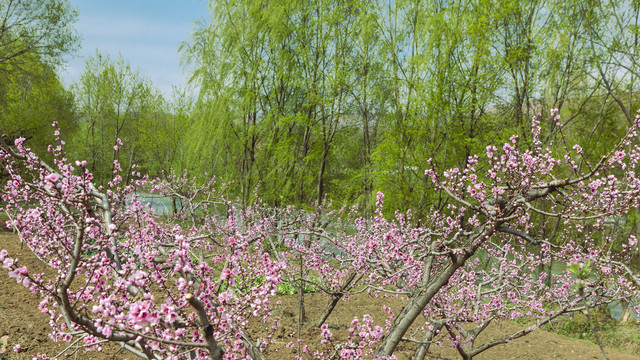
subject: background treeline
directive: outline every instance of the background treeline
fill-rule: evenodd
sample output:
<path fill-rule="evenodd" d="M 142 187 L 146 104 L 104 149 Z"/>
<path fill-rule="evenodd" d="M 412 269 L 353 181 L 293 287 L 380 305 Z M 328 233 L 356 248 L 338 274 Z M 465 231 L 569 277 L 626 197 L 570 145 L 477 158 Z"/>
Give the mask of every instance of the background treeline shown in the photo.
<path fill-rule="evenodd" d="M 143 172 L 157 177 L 171 168 L 202 177 L 218 176 L 227 184 L 226 191 L 243 203 L 250 203 L 255 193 L 272 205 L 312 205 L 326 196 L 341 204 L 356 204 L 365 212 L 371 211 L 377 191 L 384 191 L 388 208 L 411 209 L 418 215 L 442 204 L 443 198 L 423 175 L 430 157 L 440 169 L 463 165 L 470 154 L 482 154 L 488 144 L 499 144 L 517 133 L 524 147 L 529 142 L 531 116 L 559 107 L 564 133 L 583 147 L 585 157 L 596 158 L 624 132 L 638 109 L 640 6 L 639 1 L 533 1 L 529 0 L 469 1 L 250 0 L 209 2 L 209 19 L 196 24 L 192 37 L 180 47 L 186 70 L 193 73 L 191 88 L 178 90 L 168 99 L 147 80 L 123 59 L 100 54 L 88 60 L 79 82 L 65 90 L 55 72 L 60 53 L 71 53 L 78 42 L 71 26 L 75 15 L 61 0 L 0 1 L 0 15 L 16 3 L 58 4 L 66 20 L 56 26 L 67 35 L 64 42 L 49 44 L 60 52 L 47 54 L 37 47 L 0 64 L 0 129 L 10 137 L 25 136 L 30 147 L 42 150 L 51 137 L 50 124 L 54 119 L 61 123 L 72 157 L 87 159 L 100 184 L 107 184 L 116 158 L 126 169 L 135 162 Z M 0 32 L 0 55 L 6 59 L 23 35 L 21 26 Z M 558 146 L 558 125 L 547 116 L 543 126 L 545 145 Z M 114 150 L 118 137 L 125 144 Z"/>

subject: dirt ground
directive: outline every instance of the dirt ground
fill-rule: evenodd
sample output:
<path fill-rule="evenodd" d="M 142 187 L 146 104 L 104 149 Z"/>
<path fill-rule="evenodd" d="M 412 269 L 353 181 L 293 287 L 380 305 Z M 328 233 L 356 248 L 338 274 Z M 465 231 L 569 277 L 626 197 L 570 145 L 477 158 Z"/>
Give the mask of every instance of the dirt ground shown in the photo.
<path fill-rule="evenodd" d="M 51 356 L 70 351 L 66 349 L 69 344 L 52 342 L 47 335 L 49 331 L 48 317 L 37 310 L 40 299 L 10 278 L 5 269 L 0 269 L 0 341 L 4 341 L 8 346 L 0 350 L 0 360 L 16 360 L 29 359 L 37 353 L 42 352 Z M 505 345 L 495 347 L 475 358 L 480 360 L 501 359 L 605 359 L 596 345 L 566 338 L 555 334 L 543 331 L 537 331 L 529 335 Z M 340 302 L 326 323 L 338 338 L 344 332 L 355 315 L 366 313 L 379 314 L 382 303 L 365 294 L 353 298 L 348 302 Z M 296 338 L 288 335 L 289 329 L 297 329 L 297 310 L 298 304 L 296 296 L 284 296 L 280 298 L 284 306 L 274 314 L 281 317 L 282 330 L 275 334 L 269 359 L 291 359 L 294 353 L 284 345 Z M 6 249 L 12 257 L 17 258 L 32 271 L 45 271 L 45 266 L 32 256 L 27 248 L 22 248 L 16 236 L 8 232 L 0 232 L 0 249 Z M 94 353 L 78 352 L 72 357 L 78 359 L 134 359 L 134 357 L 121 351 L 117 346 L 105 346 L 103 353 Z M 327 300 L 321 294 L 307 294 L 305 301 L 308 319 L 317 319 Z M 503 323 L 491 327 L 481 334 L 477 342 L 506 333 L 515 332 L 523 326 L 512 323 Z M 460 358 L 454 349 L 432 347 L 433 355 L 430 359 L 456 359 Z M 608 349 L 609 359 L 624 360 L 640 360 L 640 356 L 635 356 Z M 302 331 L 304 337 L 317 340 L 320 332 L 309 322 Z M 410 345 L 406 348 L 399 347 L 398 359 L 409 359 Z M 397 299 L 389 299 L 386 303 L 394 308 L 400 306 L 401 301 Z M 18 353 L 13 352 L 12 347 L 20 343 L 22 350 Z M 305 341 L 311 343 L 318 340 Z"/>

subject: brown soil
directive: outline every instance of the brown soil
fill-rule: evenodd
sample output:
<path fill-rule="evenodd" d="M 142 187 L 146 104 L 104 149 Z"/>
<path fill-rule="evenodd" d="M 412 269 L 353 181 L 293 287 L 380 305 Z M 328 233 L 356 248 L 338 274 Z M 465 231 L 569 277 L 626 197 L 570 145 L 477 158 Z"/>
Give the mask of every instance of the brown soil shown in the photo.
<path fill-rule="evenodd" d="M 63 353 L 71 354 L 73 349 L 67 349 L 69 343 L 55 343 L 48 336 L 50 331 L 49 322 L 49 317 L 38 310 L 38 306 L 41 300 L 38 295 L 30 292 L 24 287 L 8 276 L 6 269 L 0 267 L 0 338 L 8 345 L 4 350 L 0 348 L 0 360 L 8 359 L 13 360 L 31 359 L 32 356 L 38 353 L 45 353 L 49 356 L 54 356 Z M 9 232 L 0 232 L 0 249 L 6 249 L 11 257 L 19 259 L 19 264 L 24 265 L 33 273 L 48 272 L 48 268 L 31 253 L 26 245 L 21 246 L 18 237 Z M 77 355 L 77 359 L 94 359 L 98 360 L 115 359 L 138 359 L 120 350 L 119 346 L 105 345 L 102 353 L 80 351 Z M 21 344 L 22 351 L 15 353 L 12 349 L 16 344 Z"/>
<path fill-rule="evenodd" d="M 52 356 L 62 353 L 69 344 L 52 342 L 48 337 L 48 317 L 37 310 L 40 299 L 8 276 L 5 269 L 0 269 L 0 341 L 5 339 L 8 345 L 4 350 L 0 348 L 0 360 L 28 359 L 39 351 Z M 495 347 L 475 358 L 477 359 L 605 359 L 597 345 L 570 339 L 551 333 L 540 330 L 508 344 Z M 365 294 L 354 297 L 347 302 L 340 302 L 326 323 L 337 338 L 344 337 L 350 322 L 356 315 L 367 313 L 376 315 L 381 314 L 381 301 Z M 298 296 L 284 296 L 280 298 L 283 305 L 276 313 L 281 319 L 281 330 L 275 334 L 269 359 L 289 359 L 296 351 L 286 348 L 286 344 L 295 340 L 295 335 L 290 336 L 297 328 Z M 43 272 L 48 269 L 25 248 L 21 248 L 16 236 L 7 232 L 0 232 L 0 249 L 7 249 L 11 257 L 17 258 L 32 271 Z M 103 353 L 87 353 L 82 351 L 76 354 L 78 359 L 135 359 L 131 355 L 121 352 L 117 346 L 105 346 Z M 324 308 L 327 298 L 319 294 L 306 294 L 305 299 L 307 318 L 313 320 L 317 319 Z M 482 333 L 477 341 L 481 343 L 487 339 L 519 330 L 522 325 L 508 322 L 492 326 Z M 303 327 L 303 343 L 319 343 L 319 332 L 309 320 Z M 460 358 L 454 349 L 432 347 L 431 351 L 435 354 L 431 359 L 456 359 Z M 628 360 L 640 360 L 640 357 L 622 353 L 608 349 L 609 359 Z M 400 346 L 397 354 L 399 359 L 410 359 L 411 345 Z M 386 299 L 384 303 L 395 308 L 401 307 L 402 299 Z M 19 343 L 23 349 L 18 353 L 14 353 L 10 348 Z"/>

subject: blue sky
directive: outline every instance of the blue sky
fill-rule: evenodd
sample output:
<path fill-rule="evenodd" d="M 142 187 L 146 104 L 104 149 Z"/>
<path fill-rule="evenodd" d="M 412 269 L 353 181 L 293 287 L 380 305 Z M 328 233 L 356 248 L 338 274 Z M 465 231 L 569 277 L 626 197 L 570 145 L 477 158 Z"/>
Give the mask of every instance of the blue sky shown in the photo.
<path fill-rule="evenodd" d="M 97 50 L 114 58 L 120 53 L 131 64 L 132 68 L 138 70 L 166 95 L 171 94 L 172 85 L 183 85 L 187 78 L 180 66 L 180 58 L 177 50 L 180 42 L 188 40 L 195 20 L 207 18 L 206 1 L 200 0 L 67 0 L 78 12 L 78 21 L 74 26 L 83 38 L 82 47 L 74 57 L 68 60 L 67 68 L 61 72 L 62 79 L 67 86 L 79 78 L 86 59 L 95 55 Z"/>

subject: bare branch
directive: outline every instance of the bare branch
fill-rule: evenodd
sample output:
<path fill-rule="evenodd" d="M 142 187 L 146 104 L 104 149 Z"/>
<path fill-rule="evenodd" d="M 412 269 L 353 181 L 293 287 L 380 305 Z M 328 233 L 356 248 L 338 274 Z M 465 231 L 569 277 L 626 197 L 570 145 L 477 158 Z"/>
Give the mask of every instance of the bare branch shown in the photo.
<path fill-rule="evenodd" d="M 213 335 L 214 331 L 213 326 L 209 321 L 204 305 L 197 297 L 190 293 L 187 293 L 184 297 L 195 310 L 199 320 L 200 324 L 199 324 L 204 333 L 208 349 L 211 356 L 213 360 L 222 360 L 224 354 L 224 350 L 219 347 Z"/>

